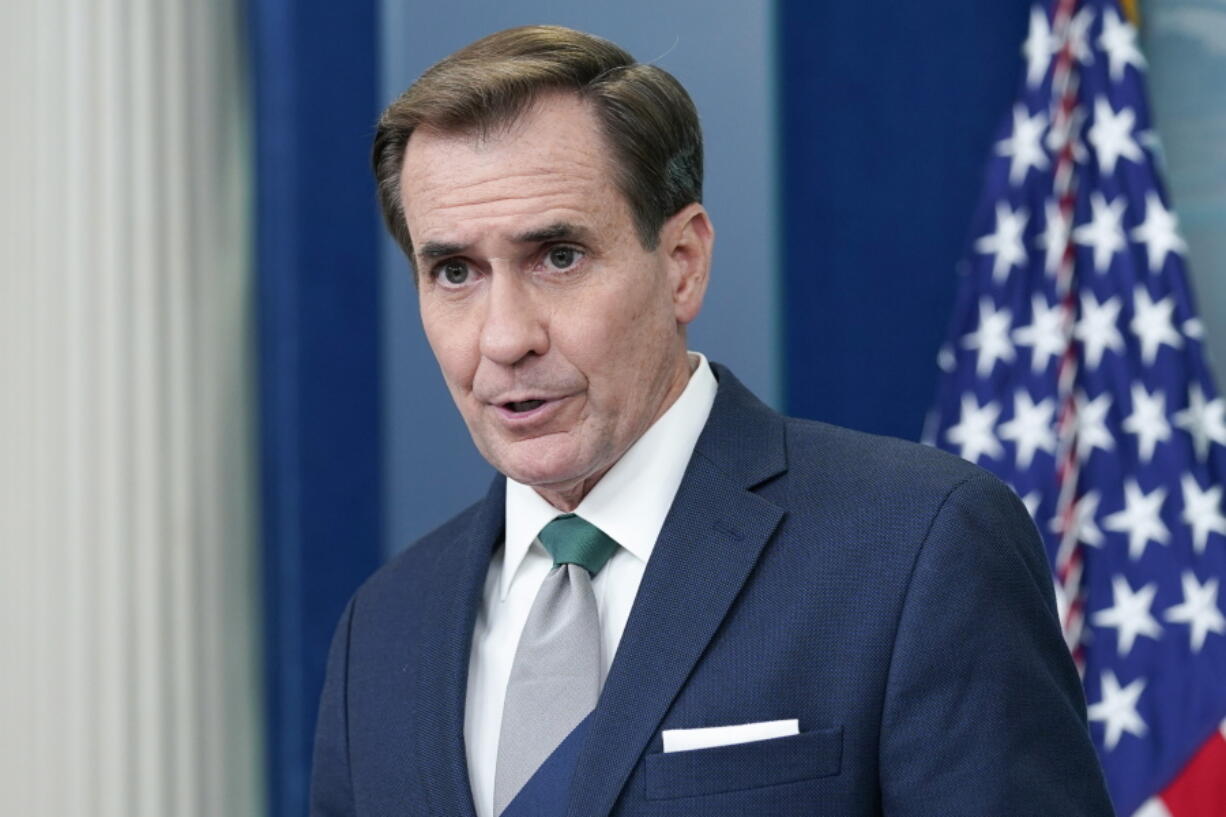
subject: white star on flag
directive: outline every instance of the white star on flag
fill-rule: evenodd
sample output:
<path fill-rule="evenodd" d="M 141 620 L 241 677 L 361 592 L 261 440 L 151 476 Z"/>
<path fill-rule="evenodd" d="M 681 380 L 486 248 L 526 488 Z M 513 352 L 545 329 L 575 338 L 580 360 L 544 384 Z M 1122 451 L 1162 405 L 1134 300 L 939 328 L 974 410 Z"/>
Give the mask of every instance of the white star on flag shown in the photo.
<path fill-rule="evenodd" d="M 1113 256 L 1127 245 L 1121 222 L 1128 203 L 1122 196 L 1108 203 L 1100 191 L 1094 191 L 1091 195 L 1091 220 L 1076 227 L 1073 232 L 1073 238 L 1076 243 L 1093 248 L 1094 270 L 1101 274 L 1109 269 Z"/>
<path fill-rule="evenodd" d="M 1152 616 L 1151 607 L 1158 587 L 1157 583 L 1151 583 L 1134 592 L 1124 576 L 1116 575 L 1112 577 L 1113 606 L 1096 612 L 1091 619 L 1096 626 L 1117 629 L 1117 647 L 1119 655 L 1124 656 L 1129 654 L 1138 636 L 1144 635 L 1157 640 L 1162 634 L 1162 627 Z"/>
<path fill-rule="evenodd" d="M 1088 400 L 1084 392 L 1079 392 L 1076 397 L 1076 443 L 1078 459 L 1085 462 L 1096 448 L 1106 451 L 1114 450 L 1114 438 L 1106 426 L 1106 418 L 1112 403 L 1112 395 L 1105 391 L 1093 400 Z"/>
<path fill-rule="evenodd" d="M 1077 540 L 1091 546 L 1100 547 L 1103 543 L 1103 535 L 1096 523 L 1096 517 L 1101 495 L 1099 491 L 1094 490 L 1089 492 L 1076 501 L 1070 511 L 1069 527 Z M 1066 532 L 1060 516 L 1056 516 L 1051 519 L 1050 529 L 1058 535 Z"/>
<path fill-rule="evenodd" d="M 1100 701 L 1089 706 L 1087 714 L 1090 720 L 1103 723 L 1105 728 L 1104 746 L 1109 751 L 1114 749 L 1125 732 L 1140 738 L 1146 734 L 1147 727 L 1137 710 L 1137 704 L 1146 684 L 1145 678 L 1138 678 L 1126 687 L 1121 688 L 1113 671 L 1107 669 L 1102 676 L 1102 696 Z"/>
<path fill-rule="evenodd" d="M 1149 268 L 1152 274 L 1159 272 L 1169 252 L 1185 254 L 1188 247 L 1178 231 L 1178 217 L 1165 207 L 1157 191 L 1148 191 L 1146 195 L 1145 220 L 1130 232 L 1130 236 L 1136 241 L 1146 245 Z"/>
<path fill-rule="evenodd" d="M 938 351 L 937 360 L 938 365 L 941 370 L 947 372 L 951 372 L 955 370 L 956 366 L 956 357 L 953 351 L 948 344 L 944 344 Z"/>
<path fill-rule="evenodd" d="M 997 459 L 1003 454 L 1003 450 L 992 430 L 1002 408 L 994 402 L 990 402 L 981 408 L 974 394 L 966 393 L 961 398 L 961 415 L 959 423 L 949 428 L 946 433 L 946 439 L 951 443 L 960 447 L 962 458 L 974 463 L 984 454 Z"/>
<path fill-rule="evenodd" d="M 1149 540 L 1165 546 L 1169 543 L 1170 532 L 1159 516 L 1167 495 L 1166 487 L 1158 487 L 1148 495 L 1143 493 L 1135 479 L 1130 479 L 1125 485 L 1125 508 L 1103 519 L 1103 528 L 1114 532 L 1127 533 L 1129 557 L 1134 561 L 1142 557 Z"/>
<path fill-rule="evenodd" d="M 1165 394 L 1159 390 L 1151 395 L 1139 381 L 1131 384 L 1131 392 L 1133 411 L 1124 421 L 1122 427 L 1126 432 L 1136 435 L 1140 460 L 1145 463 L 1150 463 L 1157 444 L 1168 440 L 1171 435 L 1171 428 L 1166 418 L 1165 405 Z"/>
<path fill-rule="evenodd" d="M 1094 16 L 1094 10 L 1092 6 L 1085 6 L 1069 22 L 1067 32 L 1071 54 L 1073 58 L 1082 64 L 1087 65 L 1093 63 L 1093 52 L 1088 41 L 1088 32 L 1093 22 Z"/>
<path fill-rule="evenodd" d="M 983 254 L 994 254 L 993 271 L 993 282 L 1000 283 L 1007 279 L 1012 267 L 1026 260 L 1026 253 L 1022 237 L 1029 217 L 1023 207 L 1014 212 L 1004 200 L 996 203 L 996 227 L 995 232 L 981 237 L 976 241 L 975 250 Z"/>
<path fill-rule="evenodd" d="M 1194 550 L 1199 556 L 1205 552 L 1210 532 L 1226 536 L 1226 517 L 1222 512 L 1223 487 L 1218 485 L 1202 490 L 1193 474 L 1184 474 L 1181 478 L 1184 508 L 1180 519 L 1192 528 Z"/>
<path fill-rule="evenodd" d="M 1137 46 L 1135 28 L 1129 23 L 1123 20 L 1114 9 L 1108 8 L 1103 17 L 1102 32 L 1097 42 L 1107 55 L 1111 79 L 1117 82 L 1123 78 L 1127 65 L 1133 65 L 1140 70 L 1146 66 L 1146 61 Z"/>
<path fill-rule="evenodd" d="M 1025 496 L 1020 498 L 1028 513 L 1032 518 L 1036 518 L 1042 497 L 1040 491 L 1032 491 Z"/>
<path fill-rule="evenodd" d="M 1031 6 L 1029 32 L 1022 50 L 1027 62 L 1027 84 L 1032 88 L 1040 84 L 1045 77 L 1053 55 L 1057 51 L 1058 43 L 1051 30 L 1046 11 L 1038 5 Z"/>
<path fill-rule="evenodd" d="M 1117 326 L 1118 316 L 1122 305 L 1118 296 L 1113 296 L 1104 302 L 1098 302 L 1088 290 L 1081 295 L 1082 315 L 1074 329 L 1074 336 L 1083 344 L 1087 366 L 1092 369 L 1098 367 L 1106 350 L 1112 350 L 1118 353 L 1122 352 L 1124 347 L 1123 340 Z"/>
<path fill-rule="evenodd" d="M 1053 306 L 1048 305 L 1044 295 L 1037 293 L 1032 296 L 1032 316 L 1030 324 L 1016 328 L 1012 335 L 1014 344 L 1031 347 L 1031 370 L 1038 373 L 1046 370 L 1050 359 L 1062 355 L 1066 347 L 1066 341 L 1063 329 L 1063 311 L 1059 305 Z"/>
<path fill-rule="evenodd" d="M 1209 633 L 1226 634 L 1226 619 L 1217 606 L 1218 582 L 1216 578 L 1206 580 L 1202 586 L 1192 571 L 1183 571 L 1182 580 L 1184 601 L 1180 604 L 1168 608 L 1164 614 L 1167 621 L 1174 623 L 1185 623 L 1189 625 L 1190 645 L 1193 653 L 1199 653 Z"/>
<path fill-rule="evenodd" d="M 1151 155 L 1157 170 L 1166 173 L 1166 158 L 1164 145 L 1158 133 L 1151 128 L 1137 133 L 1137 140 Z"/>
<path fill-rule="evenodd" d="M 1105 97 L 1099 97 L 1095 100 L 1094 111 L 1094 121 L 1088 132 L 1088 138 L 1095 150 L 1100 166 L 1105 174 L 1109 175 L 1114 173 L 1117 161 L 1121 158 L 1125 158 L 1135 163 L 1141 161 L 1143 157 L 1142 150 L 1132 136 L 1136 118 L 1133 109 L 1126 107 L 1116 113 Z"/>
<path fill-rule="evenodd" d="M 1016 391 L 1013 418 L 998 427 L 999 438 L 1016 443 L 1018 465 L 1022 468 L 1029 468 L 1036 450 L 1043 450 L 1054 455 L 1056 443 L 1053 421 L 1055 402 L 1053 398 L 1047 398 L 1035 404 L 1026 390 L 1020 389 Z"/>
<path fill-rule="evenodd" d="M 1134 303 L 1134 316 L 1129 326 L 1142 345 L 1142 359 L 1146 365 L 1152 364 L 1162 343 L 1179 350 L 1183 344 L 1183 338 L 1174 327 L 1172 317 L 1175 305 L 1173 297 L 1163 298 L 1156 302 L 1152 301 L 1144 284 L 1140 284 L 1135 288 Z"/>
<path fill-rule="evenodd" d="M 1188 407 L 1174 415 L 1174 425 L 1190 433 L 1198 460 L 1205 460 L 1208 456 L 1212 443 L 1226 446 L 1226 402 L 1220 397 L 1207 402 L 1200 383 L 1193 383 L 1189 391 L 1189 400 Z"/>
<path fill-rule="evenodd" d="M 977 374 L 982 377 L 989 375 L 998 360 L 1008 363 L 1015 359 L 1015 350 L 1009 335 L 1011 324 L 1011 314 L 1009 309 L 996 310 L 991 300 L 985 297 L 980 300 L 979 309 L 979 326 L 975 331 L 967 334 L 962 341 L 963 348 L 977 350 Z"/>
<path fill-rule="evenodd" d="M 1047 274 L 1053 276 L 1057 273 L 1069 242 L 1071 230 L 1071 217 L 1066 217 L 1056 201 L 1048 200 L 1045 204 L 1045 225 L 1044 232 L 1038 236 L 1037 243 L 1040 248 L 1044 250 L 1045 256 L 1044 268 Z"/>
<path fill-rule="evenodd" d="M 1011 184 L 1016 185 L 1024 180 L 1028 171 L 1032 167 L 1042 170 L 1048 168 L 1048 157 L 1043 146 L 1043 135 L 1047 127 L 1047 116 L 1041 112 L 1031 117 L 1023 105 L 1017 104 L 1013 110 L 1013 131 L 1010 137 L 996 144 L 996 154 L 1010 158 L 1009 179 Z"/>

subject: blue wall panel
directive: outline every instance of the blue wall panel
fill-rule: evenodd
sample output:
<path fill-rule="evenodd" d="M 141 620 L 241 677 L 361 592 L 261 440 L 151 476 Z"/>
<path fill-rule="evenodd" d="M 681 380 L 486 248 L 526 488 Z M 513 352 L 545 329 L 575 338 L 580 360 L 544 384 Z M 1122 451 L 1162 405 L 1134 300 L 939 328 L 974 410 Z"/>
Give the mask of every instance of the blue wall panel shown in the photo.
<path fill-rule="evenodd" d="M 967 231 L 996 127 L 1009 109 L 1022 64 L 1019 50 L 1026 33 L 1029 0 L 931 0 L 921 3 L 780 0 L 779 21 L 785 241 L 786 402 L 790 413 L 916 440 L 935 392 L 937 354 L 955 298 L 955 264 L 968 245 Z"/>
<path fill-rule="evenodd" d="M 383 520 L 378 225 L 367 157 L 377 102 L 376 8 L 373 0 L 340 5 L 309 0 L 254 0 L 250 6 L 251 60 L 255 76 L 257 261 L 260 356 L 259 377 L 264 563 L 269 814 L 279 817 L 305 815 L 311 745 L 326 653 L 332 630 L 350 593 L 380 562 Z"/>

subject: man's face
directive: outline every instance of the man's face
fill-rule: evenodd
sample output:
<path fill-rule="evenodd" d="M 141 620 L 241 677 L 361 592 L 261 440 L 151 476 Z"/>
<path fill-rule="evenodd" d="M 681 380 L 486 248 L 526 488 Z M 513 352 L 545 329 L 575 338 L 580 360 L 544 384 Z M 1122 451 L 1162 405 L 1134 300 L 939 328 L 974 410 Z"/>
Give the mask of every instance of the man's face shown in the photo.
<path fill-rule="evenodd" d="M 682 392 L 689 376 L 683 327 L 696 316 L 705 290 L 712 235 L 705 211 L 694 203 L 667 221 L 655 251 L 642 248 L 628 204 L 613 182 L 608 149 L 588 105 L 572 94 L 549 94 L 539 99 L 509 130 L 484 138 L 419 129 L 409 140 L 401 179 L 402 199 L 415 254 L 422 322 L 448 386 L 480 452 L 499 471 L 534 488 L 557 506 L 570 509 Z"/>

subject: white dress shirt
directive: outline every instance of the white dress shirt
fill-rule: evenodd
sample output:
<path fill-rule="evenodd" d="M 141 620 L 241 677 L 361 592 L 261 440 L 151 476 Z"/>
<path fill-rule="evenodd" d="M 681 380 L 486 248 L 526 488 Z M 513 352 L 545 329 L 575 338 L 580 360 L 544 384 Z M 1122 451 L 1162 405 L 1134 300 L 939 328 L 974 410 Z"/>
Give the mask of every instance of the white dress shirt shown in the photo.
<path fill-rule="evenodd" d="M 670 408 L 625 453 L 580 502 L 574 512 L 599 528 L 621 545 L 592 582 L 602 629 L 602 686 L 619 643 L 647 563 L 715 398 L 717 383 L 704 356 L 691 352 L 690 359 L 698 362 L 684 391 Z M 464 729 L 470 783 L 478 817 L 493 817 L 494 778 L 505 693 L 517 645 L 539 588 L 552 566 L 552 558 L 534 539 L 546 524 L 561 513 L 528 486 L 507 479 L 505 521 L 506 539 L 493 555 L 487 575 L 482 604 L 476 620 L 470 658 Z"/>

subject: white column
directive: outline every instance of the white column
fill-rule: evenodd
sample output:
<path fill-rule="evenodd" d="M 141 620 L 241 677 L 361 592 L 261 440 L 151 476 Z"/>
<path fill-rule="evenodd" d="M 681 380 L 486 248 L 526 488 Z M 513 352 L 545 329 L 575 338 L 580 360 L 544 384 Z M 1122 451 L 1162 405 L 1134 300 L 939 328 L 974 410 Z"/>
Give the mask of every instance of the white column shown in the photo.
<path fill-rule="evenodd" d="M 256 815 L 264 811 L 253 400 L 252 278 L 249 259 L 248 143 L 241 11 L 236 0 L 13 0 L 0 7 L 0 410 L 0 811 L 34 817 L 174 817 Z"/>

